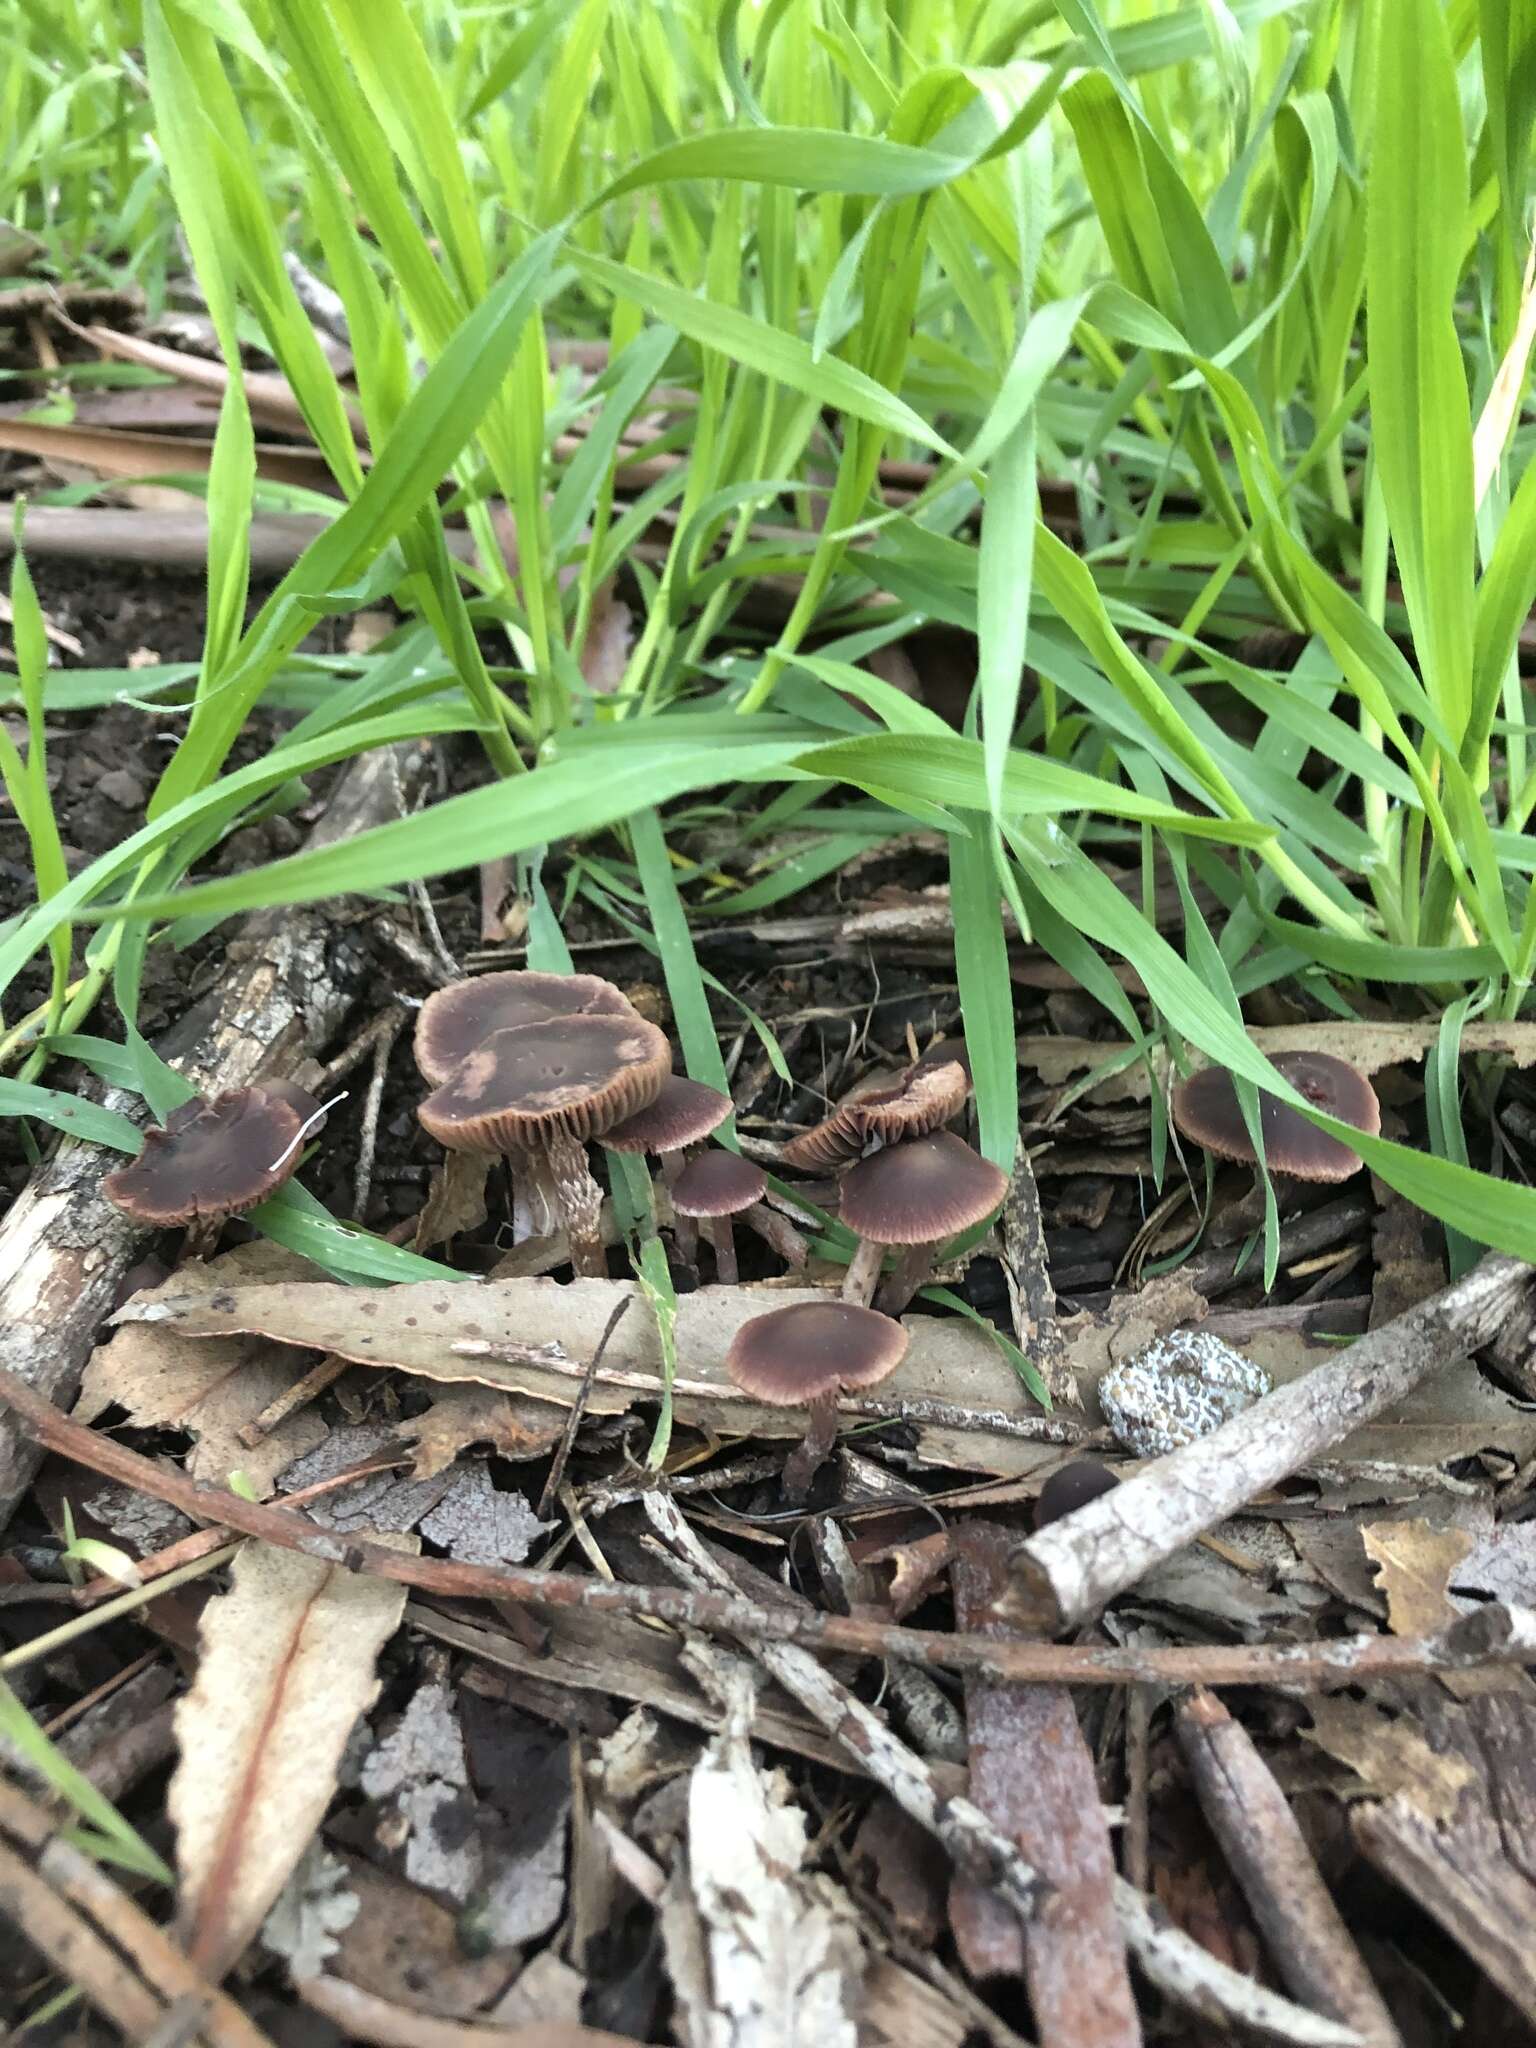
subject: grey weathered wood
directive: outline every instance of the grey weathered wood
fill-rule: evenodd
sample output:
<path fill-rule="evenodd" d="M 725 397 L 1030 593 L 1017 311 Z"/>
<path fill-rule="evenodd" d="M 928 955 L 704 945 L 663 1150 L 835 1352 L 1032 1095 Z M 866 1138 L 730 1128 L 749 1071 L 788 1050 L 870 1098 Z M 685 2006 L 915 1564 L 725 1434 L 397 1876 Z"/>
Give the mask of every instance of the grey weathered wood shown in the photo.
<path fill-rule="evenodd" d="M 114 1156 L 91 1144 L 65 1138 L 41 1165 L 0 1223 L 0 1361 L 59 1406 L 71 1402 L 102 1324 L 117 1304 L 123 1280 L 148 1236 L 103 1198 L 99 1185 Z M 227 977 L 216 991 L 169 1032 L 157 1050 L 201 1091 L 218 1092 L 269 1075 L 286 1074 L 336 1032 L 357 995 L 365 959 L 360 947 L 349 960 L 331 905 L 251 915 L 229 945 Z M 311 848 L 332 843 L 400 815 L 428 765 L 427 749 L 415 743 L 363 756 L 348 769 L 307 843 Z M 0 1528 L 5 1525 L 41 1456 L 11 1411 L 0 1413 Z M 102 1098 L 109 1107 L 142 1122 L 145 1106 L 128 1094 L 108 1089 Z"/>

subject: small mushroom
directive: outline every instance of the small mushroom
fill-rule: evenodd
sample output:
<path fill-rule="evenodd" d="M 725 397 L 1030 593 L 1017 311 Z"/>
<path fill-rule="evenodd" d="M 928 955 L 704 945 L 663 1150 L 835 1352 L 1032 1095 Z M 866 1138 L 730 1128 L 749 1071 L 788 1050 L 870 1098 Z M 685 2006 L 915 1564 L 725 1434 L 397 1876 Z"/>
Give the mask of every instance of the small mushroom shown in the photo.
<path fill-rule="evenodd" d="M 1353 1176 L 1364 1165 L 1360 1155 L 1343 1142 L 1313 1125 L 1301 1112 L 1274 1095 L 1259 1092 L 1259 1114 L 1267 1167 L 1274 1173 L 1317 1182 L 1341 1182 Z M 1181 1133 L 1217 1156 L 1256 1165 L 1257 1157 L 1244 1121 L 1233 1077 L 1227 1069 L 1212 1065 L 1179 1082 L 1173 1093 L 1173 1116 Z M 1368 1078 L 1349 1063 L 1330 1055 L 1305 1050 L 1276 1053 L 1271 1063 L 1307 1102 L 1372 1136 L 1380 1132 L 1380 1103 Z"/>
<path fill-rule="evenodd" d="M 617 1151 L 634 1154 L 674 1155 L 707 1138 L 725 1121 L 734 1106 L 729 1096 L 684 1076 L 669 1074 L 653 1102 L 603 1133 L 603 1145 Z"/>
<path fill-rule="evenodd" d="M 672 1208 L 680 1216 L 701 1220 L 714 1252 L 717 1279 L 724 1284 L 733 1284 L 739 1279 L 731 1217 L 759 1204 L 768 1184 L 764 1169 L 725 1149 L 717 1148 L 702 1153 L 684 1166 L 671 1187 Z"/>
<path fill-rule="evenodd" d="M 905 1354 L 908 1340 L 903 1326 L 874 1311 L 848 1302 L 797 1303 L 748 1320 L 738 1328 L 725 1357 L 726 1371 L 732 1382 L 753 1398 L 772 1406 L 805 1406 L 808 1411 L 806 1435 L 786 1463 L 782 1481 L 787 1498 L 797 1502 L 806 1498 L 812 1479 L 833 1448 L 836 1436 L 836 1403 L 840 1391 L 872 1387 L 887 1378 Z"/>
<path fill-rule="evenodd" d="M 517 970 L 495 973 L 458 982 L 435 992 L 422 1005 L 415 1032 L 414 1053 L 419 1072 L 436 1088 L 447 1082 L 460 1062 L 498 1031 L 557 1018 L 591 1015 L 636 1016 L 627 998 L 614 985 L 598 977 Z"/>
<path fill-rule="evenodd" d="M 866 1300 L 878 1276 L 885 1246 L 898 1245 L 907 1248 L 880 1300 L 887 1314 L 900 1314 L 931 1269 L 934 1248 L 989 1216 L 1000 1206 L 1007 1189 L 1007 1176 L 955 1134 L 940 1130 L 902 1144 L 890 1145 L 853 1165 L 842 1177 L 840 1220 L 861 1239 L 844 1282 L 844 1299 Z"/>
<path fill-rule="evenodd" d="M 893 1080 L 883 1076 L 861 1083 L 842 1100 L 830 1116 L 783 1147 L 784 1163 L 798 1170 L 820 1172 L 839 1169 L 845 1162 L 858 1158 L 872 1142 L 894 1143 L 923 1136 L 950 1121 L 964 1104 L 971 1084 L 967 1068 L 957 1057 L 925 1065 L 926 1056 Z"/>
<path fill-rule="evenodd" d="M 1034 1505 L 1033 1526 L 1037 1530 L 1072 1513 L 1120 1485 L 1118 1475 L 1107 1466 L 1095 1460 L 1084 1459 L 1071 1462 L 1051 1473 L 1044 1483 Z"/>
<path fill-rule="evenodd" d="M 509 1152 L 529 1160 L 549 1184 L 569 1237 L 573 1269 L 579 1276 L 605 1277 L 606 1259 L 600 1233 L 601 1194 L 591 1172 L 584 1144 L 655 1100 L 670 1067 L 670 1051 L 664 1033 L 632 1012 L 566 1014 L 497 1031 L 459 1062 L 449 1079 L 418 1107 L 418 1117 L 427 1131 L 448 1149 L 490 1153 Z"/>
<path fill-rule="evenodd" d="M 312 1095 L 291 1082 L 271 1080 L 228 1091 L 212 1099 L 194 1097 L 173 1111 L 163 1126 L 146 1129 L 142 1151 L 133 1162 L 104 1177 L 101 1189 L 112 1203 L 136 1221 L 152 1227 L 188 1226 L 186 1254 L 199 1257 L 213 1246 L 223 1222 L 256 1206 L 291 1177 L 300 1160 L 304 1135 L 325 1113 Z"/>

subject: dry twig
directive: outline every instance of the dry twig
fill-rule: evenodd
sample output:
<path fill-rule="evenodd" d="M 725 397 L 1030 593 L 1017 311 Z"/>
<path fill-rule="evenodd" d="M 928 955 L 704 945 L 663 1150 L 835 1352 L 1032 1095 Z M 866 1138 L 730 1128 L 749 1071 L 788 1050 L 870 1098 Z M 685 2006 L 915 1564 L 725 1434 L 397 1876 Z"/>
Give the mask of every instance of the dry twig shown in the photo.
<path fill-rule="evenodd" d="M 696 1594 L 513 1566 L 480 1566 L 449 1559 L 408 1556 L 362 1534 L 337 1535 L 295 1512 L 201 1485 L 64 1416 L 16 1375 L 0 1367 L 0 1394 L 42 1444 L 72 1461 L 177 1507 L 196 1520 L 451 1598 L 503 1600 L 644 1616 L 709 1632 L 788 1639 L 830 1652 L 899 1659 L 930 1668 L 974 1671 L 994 1679 L 1099 1685 L 1137 1683 L 1316 1687 L 1393 1674 L 1414 1674 L 1536 1662 L 1536 1610 L 1488 1604 L 1432 1637 L 1357 1636 L 1318 1643 L 1155 1648 L 1007 1641 L 915 1629 L 731 1595 Z"/>
<path fill-rule="evenodd" d="M 1030 1538 L 1015 1554 L 1012 1609 L 1021 1619 L 1054 1633 L 1083 1621 L 1197 1537 L 1325 1452 L 1411 1391 L 1426 1375 L 1485 1344 L 1529 1292 L 1533 1268 L 1504 1256 L 1490 1256 L 1459 1281 L 1353 1344 L 1344 1354 L 1262 1399 L 1211 1434 L 1149 1464 L 1132 1479 Z"/>

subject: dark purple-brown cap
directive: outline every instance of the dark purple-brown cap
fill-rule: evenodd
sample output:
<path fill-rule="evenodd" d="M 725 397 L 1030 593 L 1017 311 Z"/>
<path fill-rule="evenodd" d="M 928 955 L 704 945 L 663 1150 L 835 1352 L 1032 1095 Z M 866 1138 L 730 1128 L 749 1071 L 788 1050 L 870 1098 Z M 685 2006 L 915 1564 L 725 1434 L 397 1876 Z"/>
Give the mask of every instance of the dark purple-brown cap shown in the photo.
<path fill-rule="evenodd" d="M 799 1170 L 826 1171 L 858 1157 L 873 1139 L 890 1143 L 922 1136 L 948 1122 L 964 1105 L 970 1086 L 968 1071 L 958 1058 L 927 1065 L 920 1061 L 893 1080 L 883 1077 L 860 1084 L 843 1099 L 829 1117 L 785 1145 L 782 1156 L 786 1164 Z"/>
<path fill-rule="evenodd" d="M 1107 1466 L 1096 1460 L 1076 1460 L 1061 1467 L 1047 1478 L 1035 1503 L 1033 1516 L 1034 1528 L 1039 1529 L 1071 1513 L 1118 1486 L 1119 1476 Z"/>
<path fill-rule="evenodd" d="M 767 1175 L 759 1166 L 724 1148 L 713 1148 L 687 1162 L 669 1190 L 674 1211 L 687 1217 L 706 1218 L 734 1215 L 760 1201 L 767 1188 Z"/>
<path fill-rule="evenodd" d="M 884 1244 L 937 1244 L 993 1214 L 1007 1191 L 1007 1176 L 956 1135 L 941 1130 L 903 1143 L 890 1145 L 853 1165 L 842 1178 L 841 1221 L 861 1238 Z"/>
<path fill-rule="evenodd" d="M 226 1092 L 213 1099 L 193 1098 L 173 1111 L 163 1127 L 147 1129 L 142 1150 L 133 1162 L 106 1176 L 101 1186 L 108 1199 L 138 1222 L 160 1228 L 239 1214 L 257 1205 L 290 1178 L 299 1163 L 305 1126 L 319 1117 L 321 1107 L 309 1093 L 288 1082 L 265 1082 Z"/>
<path fill-rule="evenodd" d="M 566 1016 L 496 1031 L 456 1066 L 452 1076 L 415 1111 L 435 1139 L 451 1151 L 539 1151 L 555 1134 L 590 1140 L 655 1099 L 673 1059 L 665 1034 L 633 1014 L 626 1016 Z"/>
<path fill-rule="evenodd" d="M 801 1406 L 842 1389 L 868 1388 L 886 1379 L 905 1354 L 908 1338 L 903 1326 L 871 1309 L 836 1301 L 793 1304 L 751 1319 L 739 1327 L 726 1354 L 726 1370 L 733 1383 L 754 1398 L 768 1405 Z"/>
<path fill-rule="evenodd" d="M 714 1089 L 683 1076 L 669 1075 L 653 1103 L 603 1133 L 603 1144 L 610 1149 L 633 1154 L 674 1152 L 705 1139 L 725 1121 L 733 1106 L 731 1098 Z"/>
<path fill-rule="evenodd" d="M 670 1066 L 670 1047 L 659 1028 L 632 1014 L 565 1015 L 496 1032 L 460 1062 L 451 1077 L 418 1107 L 418 1118 L 430 1134 L 449 1149 L 488 1152 L 539 1150 L 557 1133 L 586 1140 L 653 1101 Z"/>
<path fill-rule="evenodd" d="M 1288 1103 L 1260 1091 L 1259 1108 L 1266 1162 L 1271 1171 L 1313 1181 L 1338 1182 L 1349 1178 L 1363 1167 L 1360 1155 L 1342 1141 L 1318 1129 Z M 1249 1163 L 1257 1163 L 1231 1073 L 1223 1067 L 1210 1066 L 1180 1082 L 1173 1093 L 1173 1116 L 1181 1133 L 1217 1156 Z M 1368 1078 L 1349 1063 L 1321 1052 L 1293 1051 L 1274 1054 L 1272 1064 L 1306 1101 L 1371 1136 L 1380 1131 L 1380 1103 Z"/>
<path fill-rule="evenodd" d="M 455 983 L 432 994 L 421 1007 L 413 1048 L 419 1072 L 435 1087 L 447 1081 L 461 1061 L 496 1031 L 578 1015 L 635 1015 L 633 1007 L 614 985 L 596 976 L 554 974 L 520 970 L 495 973 Z"/>

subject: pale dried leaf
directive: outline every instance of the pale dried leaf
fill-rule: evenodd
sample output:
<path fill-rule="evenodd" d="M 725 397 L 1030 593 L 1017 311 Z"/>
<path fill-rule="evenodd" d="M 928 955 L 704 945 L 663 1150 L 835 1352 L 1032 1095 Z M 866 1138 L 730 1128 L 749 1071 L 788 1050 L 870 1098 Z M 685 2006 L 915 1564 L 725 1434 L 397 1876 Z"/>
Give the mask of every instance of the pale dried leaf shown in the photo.
<path fill-rule="evenodd" d="M 611 695 L 622 682 L 630 650 L 633 620 L 630 608 L 616 595 L 616 579 L 611 577 L 595 591 L 587 630 L 579 656 L 579 665 L 584 680 L 596 694 Z"/>
<path fill-rule="evenodd" d="M 347 1866 L 323 1847 L 318 1837 L 310 1842 L 267 1916 L 260 1930 L 263 1946 L 285 1959 L 295 1980 L 317 1976 L 328 1959 L 340 1949 L 339 1934 L 356 1920 L 362 1902 L 349 1884 Z"/>
<path fill-rule="evenodd" d="M 377 1695 L 376 1658 L 401 1619 L 406 1589 L 389 1581 L 356 1575 L 299 1553 L 247 1542 L 234 1562 L 230 1591 L 203 1610 L 197 1678 L 177 1709 L 178 1764 L 169 1788 L 169 1810 L 176 1827 L 180 1925 L 193 1962 L 211 1978 L 223 1977 L 259 1926 L 326 1811 L 350 1730 Z"/>
<path fill-rule="evenodd" d="M 405 1533 L 415 1528 L 448 1488 L 446 1476 L 420 1480 L 390 1469 L 369 1473 L 306 1504 L 306 1511 L 312 1520 L 332 1529 Z M 285 1490 L 298 1493 L 330 1480 L 350 1467 L 385 1457 L 396 1448 L 395 1432 L 383 1423 L 365 1423 L 339 1426 L 317 1446 L 284 1470 L 280 1477 Z"/>
<path fill-rule="evenodd" d="M 1361 1526 L 1362 1543 L 1376 1567 L 1377 1580 L 1387 1600 L 1389 1628 L 1397 1635 L 1416 1636 L 1431 1634 L 1451 1624 L 1462 1610 L 1448 1595 L 1448 1584 L 1456 1568 L 1474 1547 L 1471 1533 L 1455 1526 L 1435 1526 L 1424 1520 L 1370 1522 Z"/>
<path fill-rule="evenodd" d="M 1308 1701 L 1313 1727 L 1301 1730 L 1303 1737 L 1355 1772 L 1371 1795 L 1385 1799 L 1400 1791 L 1429 1819 L 1449 1821 L 1466 1789 L 1477 1776 L 1463 1758 L 1435 1751 L 1409 1719 L 1393 1717 L 1368 1702 L 1340 1694 Z"/>
<path fill-rule="evenodd" d="M 833 1889 L 804 1874 L 806 1823 L 782 1776 L 757 1770 L 746 1736 L 754 1706 L 752 1676 L 720 1658 L 727 1721 L 691 1775 L 689 1803 L 686 1903 L 671 1886 L 663 1905 L 663 1930 L 688 2048 L 858 2048 L 855 2020 L 863 1957 L 846 1903 Z"/>
<path fill-rule="evenodd" d="M 1279 1052 L 1310 1050 L 1342 1058 L 1369 1075 L 1387 1066 L 1420 1062 L 1440 1035 L 1438 1017 L 1407 1021 L 1319 1021 L 1296 1025 L 1253 1027 L 1248 1034 L 1255 1046 L 1270 1057 Z M 1023 1034 L 1017 1044 L 1019 1063 L 1051 1087 L 1062 1085 L 1129 1051 L 1125 1043 L 1049 1034 Z M 1464 1027 L 1461 1040 L 1462 1056 L 1493 1054 L 1523 1068 L 1536 1063 L 1536 1023 L 1474 1020 Z M 1146 1101 L 1149 1091 L 1146 1065 L 1139 1059 L 1093 1088 L 1091 1101 Z M 1161 1086 L 1167 1087 L 1166 1053 L 1154 1052 L 1151 1060 Z M 1191 1047 L 1196 1064 L 1205 1063 Z"/>
<path fill-rule="evenodd" d="M 496 1489 L 483 1462 L 455 1467 L 448 1488 L 420 1524 L 422 1534 L 460 1561 L 483 1564 L 514 1564 L 523 1562 L 537 1538 L 555 1528 L 556 1523 L 539 1521 L 523 1494 Z"/>
<path fill-rule="evenodd" d="M 565 1415 L 560 1407 L 467 1382 L 435 1393 L 427 1410 L 398 1424 L 397 1436 L 415 1446 L 413 1476 L 425 1479 L 443 1471 L 466 1447 L 483 1442 L 497 1455 L 512 1461 L 524 1461 L 547 1455 L 563 1434 Z"/>
<path fill-rule="evenodd" d="M 285 1419 L 254 1449 L 243 1443 L 238 1432 L 314 1364 L 303 1350 L 252 1335 L 232 1344 L 215 1342 L 155 1323 L 128 1323 L 96 1350 L 86 1368 L 73 1415 L 85 1424 L 95 1421 L 108 1407 L 122 1406 L 137 1427 L 159 1426 L 187 1432 L 196 1440 L 185 1464 L 192 1478 L 222 1484 L 233 1470 L 243 1471 L 260 1497 L 271 1493 L 278 1472 L 325 1437 L 325 1426 L 315 1409 L 303 1409 Z M 192 1300 L 204 1301 L 244 1282 L 260 1284 L 315 1271 L 308 1263 L 263 1240 L 203 1263 L 190 1263 L 173 1276 L 174 1284 Z"/>
<path fill-rule="evenodd" d="M 480 1847 L 471 1824 L 474 1804 L 469 1788 L 463 1739 L 452 1696 L 445 1684 L 431 1680 L 418 1687 L 397 1725 L 377 1743 L 361 1767 L 360 1788 L 368 1797 L 390 1805 L 397 1825 L 390 1831 L 392 1844 L 403 1849 L 404 1874 L 411 1883 L 463 1905 L 479 1883 L 482 1864 Z"/>

